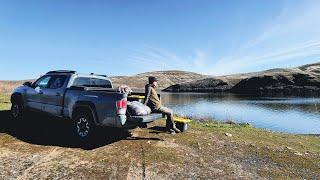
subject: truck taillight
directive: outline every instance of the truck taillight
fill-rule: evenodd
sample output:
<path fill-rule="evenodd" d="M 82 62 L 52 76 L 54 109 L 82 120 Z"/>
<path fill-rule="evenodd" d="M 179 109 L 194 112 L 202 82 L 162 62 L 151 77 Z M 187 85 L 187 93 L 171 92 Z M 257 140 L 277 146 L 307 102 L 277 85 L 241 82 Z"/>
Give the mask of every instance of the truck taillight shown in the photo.
<path fill-rule="evenodd" d="M 118 109 L 122 109 L 127 107 L 127 103 L 126 99 L 123 99 L 116 102 L 116 104 Z"/>

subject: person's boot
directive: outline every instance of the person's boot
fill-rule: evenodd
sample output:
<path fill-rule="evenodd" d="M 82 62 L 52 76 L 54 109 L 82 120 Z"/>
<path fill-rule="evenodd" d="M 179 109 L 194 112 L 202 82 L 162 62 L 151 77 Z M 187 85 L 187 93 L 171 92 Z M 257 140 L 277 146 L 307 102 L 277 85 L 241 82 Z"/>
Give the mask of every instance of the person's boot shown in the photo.
<path fill-rule="evenodd" d="M 166 123 L 166 127 L 168 130 L 170 134 L 181 133 L 181 132 L 177 127 L 176 129 L 175 123 L 169 120 L 167 120 Z"/>
<path fill-rule="evenodd" d="M 176 133 L 173 129 L 169 129 L 168 131 L 171 135 L 175 135 Z"/>
<path fill-rule="evenodd" d="M 176 126 L 174 122 L 173 125 L 172 129 L 177 133 L 181 133 L 181 132 Z"/>
<path fill-rule="evenodd" d="M 168 133 L 172 135 L 176 134 L 176 132 L 172 127 L 172 125 L 167 124 L 166 127 Z"/>

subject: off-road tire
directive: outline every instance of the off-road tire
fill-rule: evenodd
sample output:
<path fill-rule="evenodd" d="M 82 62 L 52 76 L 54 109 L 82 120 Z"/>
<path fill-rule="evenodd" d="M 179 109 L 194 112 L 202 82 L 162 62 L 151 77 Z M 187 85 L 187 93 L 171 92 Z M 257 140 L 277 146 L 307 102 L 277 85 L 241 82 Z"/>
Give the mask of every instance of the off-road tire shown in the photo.
<path fill-rule="evenodd" d="M 16 99 L 12 101 L 11 110 L 11 117 L 15 120 L 23 120 L 25 117 L 26 111 L 22 102 L 22 100 L 18 99 Z"/>
<path fill-rule="evenodd" d="M 92 115 L 90 111 L 88 110 L 79 110 L 81 111 L 77 111 L 73 118 L 73 135 L 78 142 L 82 144 L 87 144 L 94 136 L 94 135 L 96 128 L 95 124 L 94 124 Z"/>

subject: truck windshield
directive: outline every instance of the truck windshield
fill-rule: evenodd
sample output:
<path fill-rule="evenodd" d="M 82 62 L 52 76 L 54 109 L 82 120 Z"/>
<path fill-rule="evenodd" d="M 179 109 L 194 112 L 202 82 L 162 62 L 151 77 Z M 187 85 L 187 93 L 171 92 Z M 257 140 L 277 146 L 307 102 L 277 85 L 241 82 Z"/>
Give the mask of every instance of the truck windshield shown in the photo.
<path fill-rule="evenodd" d="M 80 78 L 76 78 L 73 84 L 74 86 L 78 86 L 93 87 L 110 88 L 112 88 L 111 82 L 109 80 L 93 78 L 79 77 Z"/>

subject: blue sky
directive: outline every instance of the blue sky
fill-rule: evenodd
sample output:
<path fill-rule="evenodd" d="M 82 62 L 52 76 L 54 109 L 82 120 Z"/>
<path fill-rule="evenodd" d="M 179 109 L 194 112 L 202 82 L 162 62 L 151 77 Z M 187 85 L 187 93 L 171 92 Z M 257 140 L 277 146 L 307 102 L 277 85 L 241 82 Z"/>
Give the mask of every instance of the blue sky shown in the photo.
<path fill-rule="evenodd" d="M 292 67 L 308 63 L 320 62 L 320 1 L 283 0 L 225 0 L 163 0 L 159 1 L 125 0 L 115 1 L 53 0 L 30 0 L 26 1 L 6 0 L 0 0 L 0 79 L 25 79 L 37 77 L 49 70 L 62 69 L 71 69 L 86 73 L 93 72 L 111 75 L 130 75 L 147 71 L 162 70 L 184 70 L 213 75 L 220 75 L 256 71 L 280 67 Z"/>

